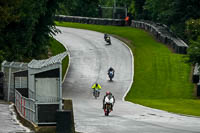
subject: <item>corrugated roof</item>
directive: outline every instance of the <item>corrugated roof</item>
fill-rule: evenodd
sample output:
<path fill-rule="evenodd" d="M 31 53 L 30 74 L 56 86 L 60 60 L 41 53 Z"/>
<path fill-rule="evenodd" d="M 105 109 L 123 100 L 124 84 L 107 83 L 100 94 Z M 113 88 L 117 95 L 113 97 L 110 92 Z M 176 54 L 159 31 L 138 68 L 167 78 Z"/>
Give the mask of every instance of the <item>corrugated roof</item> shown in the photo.
<path fill-rule="evenodd" d="M 63 59 L 64 59 L 67 54 L 67 52 L 63 52 L 63 53 L 57 55 L 49 58 L 50 59 L 40 60 L 32 60 L 28 65 L 29 68 L 33 68 L 37 69 L 45 67 L 53 64 L 60 63 L 61 63 Z"/>
<path fill-rule="evenodd" d="M 18 62 L 9 62 L 5 60 L 4 62 L 3 60 L 2 66 L 5 67 L 16 68 L 23 69 L 27 69 L 28 67 L 28 63 Z"/>

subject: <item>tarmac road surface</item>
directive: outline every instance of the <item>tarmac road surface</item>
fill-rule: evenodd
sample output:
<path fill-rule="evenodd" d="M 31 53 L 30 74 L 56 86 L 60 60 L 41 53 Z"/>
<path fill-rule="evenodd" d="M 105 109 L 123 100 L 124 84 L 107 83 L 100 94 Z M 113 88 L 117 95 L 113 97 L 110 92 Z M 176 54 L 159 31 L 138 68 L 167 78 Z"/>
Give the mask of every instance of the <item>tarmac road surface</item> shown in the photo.
<path fill-rule="evenodd" d="M 76 131 L 86 133 L 200 133 L 200 118 L 190 117 L 174 114 L 159 110 L 153 109 L 128 102 L 122 100 L 128 90 L 132 82 L 133 74 L 133 58 L 131 52 L 122 42 L 115 38 L 111 37 L 112 45 L 107 45 L 104 40 L 102 33 L 91 31 L 71 28 L 57 27 L 61 32 L 54 37 L 65 46 L 69 50 L 70 56 L 70 66 L 65 80 L 63 86 L 63 97 L 74 100 L 73 101 L 75 124 Z M 102 107 L 102 101 L 103 97 L 108 90 L 112 92 L 116 99 L 116 101 L 113 112 L 110 113 L 110 116 L 105 116 Z M 102 87 L 100 97 L 96 100 L 92 95 L 92 91 L 91 86 L 97 81 Z M 107 70 L 111 65 L 115 70 L 114 82 L 109 82 L 107 74 Z"/>
<path fill-rule="evenodd" d="M 31 131 L 29 129 L 21 125 L 16 118 L 16 117 L 13 106 L 7 103 L 0 101 L 0 133 L 27 133 Z"/>

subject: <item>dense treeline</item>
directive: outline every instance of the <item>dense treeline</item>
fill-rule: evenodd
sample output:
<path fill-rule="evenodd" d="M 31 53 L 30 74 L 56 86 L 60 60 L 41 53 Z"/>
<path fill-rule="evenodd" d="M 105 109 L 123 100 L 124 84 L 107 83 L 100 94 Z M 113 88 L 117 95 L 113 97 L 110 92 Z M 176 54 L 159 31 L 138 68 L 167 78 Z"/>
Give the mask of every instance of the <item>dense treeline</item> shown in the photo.
<path fill-rule="evenodd" d="M 0 62 L 5 59 L 9 61 L 23 61 L 27 59 L 35 58 L 39 58 L 39 56 L 47 54 L 49 42 L 50 35 L 57 31 L 54 26 L 54 16 L 57 8 L 59 7 L 58 4 L 61 0 L 0 0 Z"/>
<path fill-rule="evenodd" d="M 102 12 L 105 11 L 105 12 L 110 15 L 106 15 L 106 16 L 113 17 L 112 14 L 113 10 L 112 8 L 114 5 L 114 0 L 64 0 L 64 2 L 60 4 L 61 9 L 57 11 L 57 14 L 67 15 L 74 16 L 92 17 L 102 17 Z M 131 4 L 131 1 L 133 0 L 115 0 L 116 2 L 116 6 L 119 7 L 126 7 Z M 103 7 L 111 7 L 109 8 L 104 8 L 103 10 Z"/>

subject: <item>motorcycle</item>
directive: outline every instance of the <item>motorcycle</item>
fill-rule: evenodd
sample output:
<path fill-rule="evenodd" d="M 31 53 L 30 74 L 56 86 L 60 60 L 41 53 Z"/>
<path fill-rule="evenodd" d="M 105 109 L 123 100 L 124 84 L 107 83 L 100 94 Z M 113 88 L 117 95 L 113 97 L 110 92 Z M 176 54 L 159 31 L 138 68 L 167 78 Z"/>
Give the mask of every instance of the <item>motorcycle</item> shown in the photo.
<path fill-rule="evenodd" d="M 96 100 L 98 96 L 99 98 L 100 93 L 99 90 L 95 89 L 94 88 L 93 95 L 95 98 Z"/>
<path fill-rule="evenodd" d="M 105 116 L 109 116 L 109 114 L 111 111 L 111 106 L 113 106 L 109 103 L 106 103 L 104 111 L 105 115 Z"/>
<path fill-rule="evenodd" d="M 106 35 L 104 35 L 104 39 L 110 46 L 111 42 L 110 36 Z"/>
<path fill-rule="evenodd" d="M 111 82 L 114 76 L 114 72 L 113 71 L 109 71 L 108 74 L 108 75 L 110 79 Z"/>
<path fill-rule="evenodd" d="M 112 105 L 114 101 L 113 102 L 113 98 L 106 97 L 105 100 L 105 106 L 104 110 L 105 116 L 109 116 L 109 114 L 112 110 Z"/>

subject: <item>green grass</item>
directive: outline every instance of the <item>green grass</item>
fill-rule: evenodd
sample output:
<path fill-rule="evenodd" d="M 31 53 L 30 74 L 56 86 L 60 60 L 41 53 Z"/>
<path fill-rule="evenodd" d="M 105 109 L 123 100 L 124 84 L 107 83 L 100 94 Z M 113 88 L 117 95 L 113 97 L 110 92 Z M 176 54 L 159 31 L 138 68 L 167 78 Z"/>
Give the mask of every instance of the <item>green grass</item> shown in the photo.
<path fill-rule="evenodd" d="M 185 55 L 176 54 L 171 52 L 165 45 L 160 43 L 155 40 L 153 36 L 143 30 L 133 28 L 129 27 L 105 26 L 97 25 L 93 25 L 74 23 L 60 22 L 56 22 L 57 25 L 60 26 L 70 27 L 84 29 L 93 30 L 105 33 L 113 34 L 121 37 L 131 41 L 128 45 L 132 50 L 134 55 L 134 82 L 128 94 L 125 99 L 129 101 L 150 107 L 165 110 L 171 112 L 190 115 L 200 116 L 200 101 L 195 98 L 194 93 L 194 86 L 190 80 L 191 66 L 185 62 L 186 58 Z"/>
<path fill-rule="evenodd" d="M 58 54 L 66 51 L 65 47 L 60 43 L 56 40 L 52 38 L 51 37 L 50 42 L 51 46 L 50 44 L 50 50 L 52 54 L 52 56 L 54 56 Z M 69 57 L 67 56 L 63 59 L 62 64 L 62 71 L 63 69 L 62 73 L 62 77 L 64 80 L 64 76 L 66 72 L 68 65 L 69 61 Z"/>

